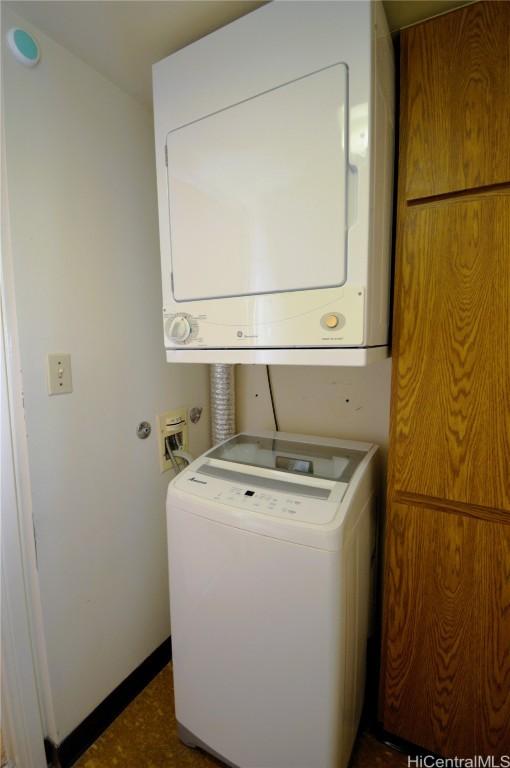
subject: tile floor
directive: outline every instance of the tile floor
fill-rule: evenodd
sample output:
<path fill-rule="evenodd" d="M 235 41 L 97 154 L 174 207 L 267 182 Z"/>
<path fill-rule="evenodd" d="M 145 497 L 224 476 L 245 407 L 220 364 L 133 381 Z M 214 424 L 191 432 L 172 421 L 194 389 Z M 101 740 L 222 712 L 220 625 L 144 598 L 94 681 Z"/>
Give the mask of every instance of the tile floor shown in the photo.
<path fill-rule="evenodd" d="M 171 666 L 168 666 L 152 681 L 75 764 L 74 768 L 221 768 L 221 763 L 201 751 L 187 748 L 178 740 L 173 703 L 173 687 Z M 358 740 L 351 763 L 351 768 L 406 768 L 407 756 L 384 747 L 369 734 L 365 733 Z"/>

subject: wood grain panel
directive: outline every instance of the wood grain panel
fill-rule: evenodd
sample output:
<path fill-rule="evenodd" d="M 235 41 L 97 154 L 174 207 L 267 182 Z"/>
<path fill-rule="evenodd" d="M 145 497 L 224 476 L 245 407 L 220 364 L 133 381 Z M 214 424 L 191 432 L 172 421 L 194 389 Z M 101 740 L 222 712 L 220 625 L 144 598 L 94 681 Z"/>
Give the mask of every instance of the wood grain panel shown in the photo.
<path fill-rule="evenodd" d="M 510 753 L 510 190 L 510 63 L 510 3 L 481 3 L 402 32 L 400 146 L 391 421 L 385 561 L 380 717 L 387 731 L 445 756 L 500 755 Z"/>
<path fill-rule="evenodd" d="M 394 491 L 413 493 L 510 511 L 510 197 L 509 193 L 475 198 L 460 198 L 407 208 L 401 242 L 397 304 L 399 327 L 396 337 L 396 357 L 393 383 L 391 485 Z"/>
<path fill-rule="evenodd" d="M 478 2 L 473 5 L 402 32 L 401 43 L 406 50 L 405 60 L 407 68 L 403 75 L 408 80 L 407 110 L 412 130 L 409 134 L 406 159 L 407 168 L 406 199 L 427 197 L 458 190 L 510 181 L 509 125 L 510 118 L 510 2 Z"/>
<path fill-rule="evenodd" d="M 510 743 L 510 527 L 401 504 L 392 503 L 388 515 L 386 563 L 385 616 L 381 715 L 385 729 L 427 749 L 445 756 L 499 755 L 507 753 Z"/>

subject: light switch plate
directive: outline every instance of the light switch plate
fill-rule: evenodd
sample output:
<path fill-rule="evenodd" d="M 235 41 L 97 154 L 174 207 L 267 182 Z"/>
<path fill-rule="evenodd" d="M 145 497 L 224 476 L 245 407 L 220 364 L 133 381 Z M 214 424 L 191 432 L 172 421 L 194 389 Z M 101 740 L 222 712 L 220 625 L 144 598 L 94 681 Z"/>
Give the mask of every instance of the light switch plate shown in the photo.
<path fill-rule="evenodd" d="M 50 353 L 47 358 L 48 370 L 48 389 L 49 395 L 64 394 L 72 393 L 71 355 L 66 353 Z"/>

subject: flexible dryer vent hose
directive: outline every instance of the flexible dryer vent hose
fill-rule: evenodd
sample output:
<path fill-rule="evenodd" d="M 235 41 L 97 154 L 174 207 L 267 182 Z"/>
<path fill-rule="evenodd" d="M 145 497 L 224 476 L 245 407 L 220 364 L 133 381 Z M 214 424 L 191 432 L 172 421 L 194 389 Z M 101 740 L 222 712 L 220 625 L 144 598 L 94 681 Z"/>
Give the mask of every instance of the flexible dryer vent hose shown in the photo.
<path fill-rule="evenodd" d="M 234 435 L 236 431 L 235 420 L 235 388 L 234 365 L 226 364 L 210 364 L 210 394 L 211 416 L 211 435 L 213 446 Z"/>

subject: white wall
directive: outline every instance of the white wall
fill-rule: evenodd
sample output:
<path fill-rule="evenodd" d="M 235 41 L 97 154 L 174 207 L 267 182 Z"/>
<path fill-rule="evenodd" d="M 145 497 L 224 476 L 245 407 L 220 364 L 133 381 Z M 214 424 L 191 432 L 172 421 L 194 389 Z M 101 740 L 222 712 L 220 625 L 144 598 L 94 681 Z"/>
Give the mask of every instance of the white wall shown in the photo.
<path fill-rule="evenodd" d="M 41 45 L 42 59 L 35 69 L 26 69 L 6 54 L 4 78 L 8 190 L 10 202 L 14 272 L 39 573 L 51 692 L 56 728 L 50 736 L 59 742 L 119 683 L 169 635 L 164 498 L 169 475 L 160 475 L 157 452 L 156 413 L 183 405 L 207 405 L 207 369 L 203 366 L 168 366 L 164 359 L 153 142 L 151 116 L 137 102 L 60 46 L 32 28 Z M 71 352 L 74 393 L 51 398 L 47 395 L 45 359 L 48 352 Z M 195 455 L 209 446 L 207 408 L 199 425 L 190 428 L 190 448 Z M 155 431 L 146 442 L 136 438 L 136 424 L 145 418 L 151 422 Z M 7 23 L 31 27 L 7 12 Z"/>
<path fill-rule="evenodd" d="M 271 366 L 272 387 L 280 430 L 322 436 L 348 438 L 374 442 L 381 446 L 384 467 L 388 443 L 391 368 L 391 360 L 387 359 L 363 368 Z M 265 366 L 237 366 L 238 430 L 274 430 L 274 422 L 270 404 Z"/>
<path fill-rule="evenodd" d="M 10 415 L 3 319 L 5 308 L 2 294 L 0 320 L 0 411 L 1 441 L 0 445 L 1 467 L 0 497 L 1 517 L 1 553 L 0 557 L 1 573 L 1 679 L 0 704 L 2 747 L 1 751 L 2 763 L 6 757 L 16 765 L 31 768 L 41 768 L 46 765 L 43 742 L 43 729 L 39 708 L 36 678 L 33 661 L 29 619 L 26 600 L 26 585 L 22 563 L 22 544 L 20 538 L 20 517 L 18 489 L 16 482 L 14 452 Z"/>

